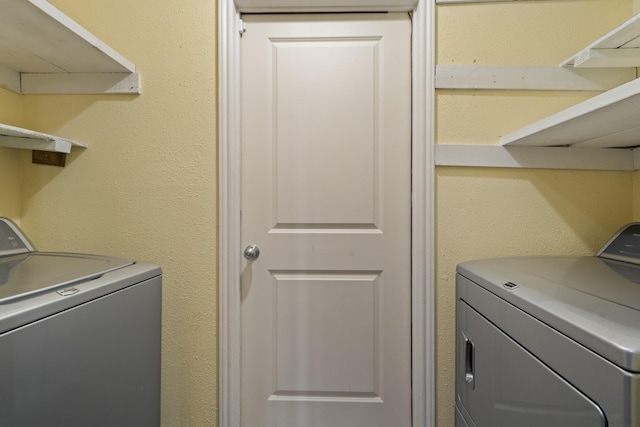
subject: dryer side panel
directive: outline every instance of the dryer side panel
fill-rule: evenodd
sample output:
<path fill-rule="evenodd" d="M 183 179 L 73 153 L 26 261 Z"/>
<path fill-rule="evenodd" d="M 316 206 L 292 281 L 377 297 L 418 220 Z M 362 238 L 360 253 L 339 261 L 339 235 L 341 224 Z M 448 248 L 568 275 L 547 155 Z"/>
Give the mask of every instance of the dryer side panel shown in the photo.
<path fill-rule="evenodd" d="M 457 306 L 456 390 L 457 403 L 465 408 L 477 426 L 561 427 L 606 427 L 606 420 L 602 411 L 595 403 L 549 368 L 463 301 L 458 299 Z"/>

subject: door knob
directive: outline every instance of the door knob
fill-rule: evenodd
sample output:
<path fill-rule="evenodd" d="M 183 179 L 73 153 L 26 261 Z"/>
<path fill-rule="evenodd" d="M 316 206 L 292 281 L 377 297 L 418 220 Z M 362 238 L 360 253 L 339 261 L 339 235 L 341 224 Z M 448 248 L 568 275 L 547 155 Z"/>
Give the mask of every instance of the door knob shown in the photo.
<path fill-rule="evenodd" d="M 260 253 L 259 247 L 256 245 L 250 245 L 245 248 L 243 255 L 247 260 L 255 260 L 259 257 Z"/>

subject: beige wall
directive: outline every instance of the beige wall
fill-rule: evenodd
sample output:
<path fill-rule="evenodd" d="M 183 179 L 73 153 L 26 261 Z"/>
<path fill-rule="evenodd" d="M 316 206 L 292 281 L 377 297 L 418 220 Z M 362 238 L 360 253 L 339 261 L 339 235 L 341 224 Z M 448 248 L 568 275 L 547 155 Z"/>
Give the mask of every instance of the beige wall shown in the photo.
<path fill-rule="evenodd" d="M 20 190 L 20 153 L 18 150 L 6 148 L 0 148 L 0 216 L 10 217 L 19 222 L 20 218 L 20 203 L 21 199 Z M 22 126 L 24 117 L 22 100 L 20 96 L 0 88 L 0 123 L 16 126 Z"/>
<path fill-rule="evenodd" d="M 591 254 L 618 228 L 635 217 L 640 219 L 640 197 L 633 203 L 630 194 L 640 192 L 640 177 L 629 172 L 609 172 L 439 167 L 436 172 L 437 340 L 437 426 L 453 426 L 455 326 L 455 265 L 463 260 L 514 255 Z M 631 16 L 632 0 L 595 0 L 559 2 L 522 2 L 444 5 L 437 6 L 437 63 L 449 65 L 500 65 L 523 66 L 545 65 L 554 66 Z M 564 92 L 466 91 L 438 90 L 436 96 L 437 144 L 496 144 L 500 136 L 594 95 L 590 93 Z"/>
<path fill-rule="evenodd" d="M 19 219 L 24 229 L 39 249 L 111 254 L 157 263 L 163 267 L 162 426 L 213 426 L 217 424 L 217 378 L 216 177 L 217 173 L 216 106 L 216 1 L 98 0 L 88 4 L 72 0 L 51 0 L 56 6 L 136 64 L 142 76 L 142 96 L 18 96 L 0 91 L 0 122 L 20 124 L 28 128 L 83 141 L 89 144 L 89 149 L 75 149 L 64 168 L 30 164 L 30 152 L 7 149 L 0 150 L 0 180 L 4 184 L 0 190 L 0 214 Z M 18 114 L 12 108 L 23 108 L 23 115 Z"/>

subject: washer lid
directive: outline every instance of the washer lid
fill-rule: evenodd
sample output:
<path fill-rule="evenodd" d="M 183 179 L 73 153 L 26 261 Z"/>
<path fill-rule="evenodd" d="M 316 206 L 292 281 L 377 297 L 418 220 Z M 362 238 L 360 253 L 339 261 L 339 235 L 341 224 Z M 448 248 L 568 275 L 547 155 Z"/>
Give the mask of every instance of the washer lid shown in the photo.
<path fill-rule="evenodd" d="M 640 373 L 640 266 L 592 257 L 520 257 L 466 262 L 458 266 L 459 273 L 546 324 L 561 332 L 624 369 Z"/>
<path fill-rule="evenodd" d="M 0 257 L 0 304 L 6 304 L 17 299 L 23 299 L 42 292 L 94 279 L 108 272 L 133 264 L 134 262 L 130 260 L 101 256 L 81 254 L 49 253 L 32 252 L 29 253 Z"/>

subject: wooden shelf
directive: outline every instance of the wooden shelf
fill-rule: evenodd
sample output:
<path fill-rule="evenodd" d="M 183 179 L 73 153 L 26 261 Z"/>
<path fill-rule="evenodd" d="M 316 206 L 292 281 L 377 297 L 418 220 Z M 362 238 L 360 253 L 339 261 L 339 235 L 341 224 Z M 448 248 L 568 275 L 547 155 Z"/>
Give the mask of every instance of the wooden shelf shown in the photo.
<path fill-rule="evenodd" d="M 640 13 L 630 19 L 577 53 L 560 64 L 562 66 L 568 66 L 590 68 L 631 67 L 640 67 Z"/>
<path fill-rule="evenodd" d="M 19 93 L 139 93 L 139 76 L 136 72 L 135 65 L 107 45 L 45 0 L 0 0 L 0 87 Z"/>
<path fill-rule="evenodd" d="M 0 124 L 0 147 L 6 147 L 28 149 L 43 151 L 62 153 L 66 154 L 71 152 L 71 148 L 74 146 L 86 148 L 87 144 L 47 134 L 8 125 Z"/>

